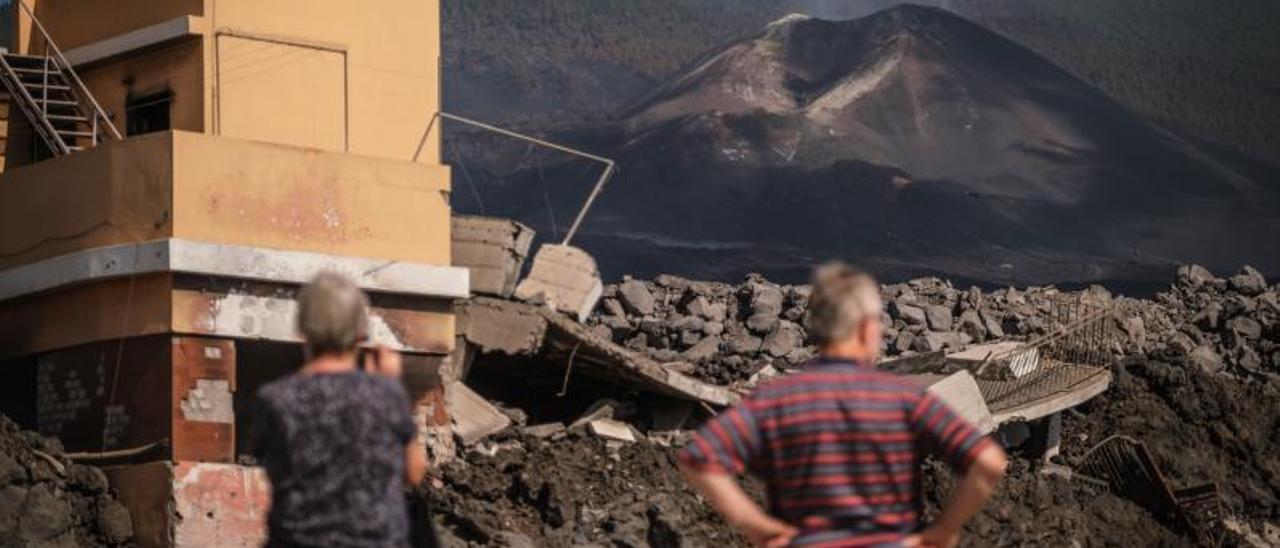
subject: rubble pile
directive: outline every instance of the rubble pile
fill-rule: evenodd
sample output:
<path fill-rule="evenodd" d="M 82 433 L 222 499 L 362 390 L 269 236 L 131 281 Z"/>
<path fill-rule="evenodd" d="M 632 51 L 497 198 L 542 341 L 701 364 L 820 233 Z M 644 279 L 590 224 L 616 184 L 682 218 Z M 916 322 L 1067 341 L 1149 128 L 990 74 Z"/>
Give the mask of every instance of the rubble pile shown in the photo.
<path fill-rule="evenodd" d="M 1002 483 L 984 509 L 967 525 L 961 544 L 967 546 L 1190 546 L 1194 544 L 1175 533 L 1138 505 L 1106 490 L 1087 483 L 1039 473 L 1029 461 L 1014 458 Z M 926 520 L 936 517 L 953 489 L 956 479 L 946 466 L 935 461 L 926 461 L 923 483 Z"/>
<path fill-rule="evenodd" d="M 886 305 L 885 352 L 889 357 L 958 350 L 975 343 L 999 340 L 1031 340 L 1063 324 L 1062 303 L 1082 303 L 1115 310 L 1111 390 L 1063 414 L 1063 449 L 1055 464 L 1077 467 L 1091 446 L 1117 433 L 1142 440 L 1172 484 L 1181 487 L 1213 482 L 1221 492 L 1229 545 L 1264 545 L 1280 533 L 1280 416 L 1270 410 L 1280 409 L 1280 291 L 1248 266 L 1232 277 L 1218 278 L 1199 266 L 1181 267 L 1170 289 L 1148 300 L 1116 296 L 1100 286 L 1069 292 L 1052 287 L 959 290 L 943 279 L 923 278 L 881 287 Z M 744 542 L 687 488 L 674 465 L 674 451 L 698 421 L 678 420 L 680 432 L 656 427 L 657 421 L 645 420 L 661 402 L 603 400 L 577 420 L 528 427 L 519 415 L 506 430 L 472 445 L 441 471 L 444 488 L 427 490 L 449 545 L 580 545 L 661 546 L 740 545 Z M 602 303 L 586 322 L 595 333 L 708 382 L 742 389 L 801 364 L 815 353 L 805 338 L 803 320 L 809 287 L 774 284 L 754 274 L 737 285 L 660 276 L 652 280 L 631 279 L 605 287 Z M 968 527 L 965 545 L 1191 545 L 1190 537 L 1125 497 L 1090 483 L 1049 473 L 1038 456 L 1015 453 L 1009 477 L 992 502 Z M 941 466 L 928 462 L 923 486 L 927 512 L 936 512 L 955 482 Z"/>
<path fill-rule="evenodd" d="M 1180 267 L 1173 287 L 1150 300 L 1116 297 L 1100 285 L 1072 293 L 1052 287 L 1008 288 L 985 292 L 974 286 L 963 291 L 938 278 L 922 278 L 881 287 L 886 306 L 884 354 L 888 357 L 964 349 L 971 344 L 994 340 L 1027 340 L 1053 329 L 1063 302 L 1079 302 L 1117 308 L 1117 328 L 1130 343 L 1109 349 L 1118 356 L 1134 355 L 1185 356 L 1210 373 L 1226 369 L 1236 373 L 1280 374 L 1280 288 L 1269 287 L 1261 273 L 1247 266 L 1231 278 L 1217 278 L 1201 266 Z M 643 352 L 658 361 L 686 367 L 697 378 L 719 384 L 745 384 L 790 369 L 814 356 L 814 348 L 807 343 L 803 323 L 809 287 L 780 285 L 751 274 L 740 284 L 694 281 L 663 274 L 650 281 L 626 278 L 621 283 L 605 286 L 602 303 L 588 321 L 598 335 Z"/>
<path fill-rule="evenodd" d="M 128 546 L 133 536 L 129 512 L 110 494 L 107 480 L 100 469 L 66 460 L 61 442 L 29 431 L 23 431 L 10 419 L 0 414 L 0 546 L 38 546 L 59 547 Z"/>
<path fill-rule="evenodd" d="M 1064 416 L 1064 462 L 1075 466 L 1089 448 L 1111 435 L 1125 435 L 1142 440 L 1165 475 L 1181 488 L 1210 481 L 1218 484 L 1225 506 L 1239 517 L 1264 520 L 1280 526 L 1280 412 L 1280 382 L 1249 376 L 1205 372 L 1188 355 L 1177 359 L 1134 358 L 1120 363 L 1110 389 Z"/>
<path fill-rule="evenodd" d="M 676 469 L 673 448 L 651 442 L 625 443 L 598 438 L 582 427 L 545 434 L 545 428 L 534 427 L 510 431 L 507 435 L 495 437 L 468 453 L 464 462 L 450 463 L 440 472 L 445 488 L 425 490 L 446 546 L 607 546 L 630 547 L 659 546 L 747 546 L 747 542 L 724 523 L 689 487 Z"/>
<path fill-rule="evenodd" d="M 1173 331 L 1157 331 L 1156 337 L 1146 337 L 1144 348 L 1147 352 L 1186 357 L 1197 367 L 1208 373 L 1216 373 L 1225 369 L 1236 373 L 1269 376 L 1280 374 L 1280 286 L 1269 288 L 1264 275 L 1247 265 L 1237 274 L 1228 278 L 1218 278 L 1201 266 L 1192 265 L 1179 268 L 1174 287 L 1156 297 L 1156 307 L 1164 310 L 1175 327 Z"/>
<path fill-rule="evenodd" d="M 703 380 L 724 385 L 746 380 L 770 368 L 781 370 L 812 358 L 813 348 L 806 346 L 802 324 L 808 287 L 777 285 L 753 274 L 737 286 L 722 283 L 694 281 L 664 274 L 650 281 L 627 278 L 618 284 L 605 286 L 602 303 L 588 321 L 598 335 L 647 354 L 659 362 L 691 364 L 690 372 Z"/>

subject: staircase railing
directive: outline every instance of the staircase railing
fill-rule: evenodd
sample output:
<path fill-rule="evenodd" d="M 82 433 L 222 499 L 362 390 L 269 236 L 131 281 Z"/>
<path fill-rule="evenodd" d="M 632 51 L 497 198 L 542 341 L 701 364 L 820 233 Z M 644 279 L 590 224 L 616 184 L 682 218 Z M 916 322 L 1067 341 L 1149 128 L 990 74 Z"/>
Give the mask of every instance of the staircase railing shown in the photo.
<path fill-rule="evenodd" d="M 24 111 L 37 133 L 52 150 L 56 154 L 64 154 L 70 151 L 68 146 L 62 139 L 45 115 L 40 111 L 31 111 L 31 109 L 41 108 L 40 104 L 21 83 L 20 76 L 7 61 L 4 56 L 0 54 L 0 71 L 4 72 L 7 77 L 3 79 L 4 84 L 14 98 L 19 98 L 18 105 Z M 47 108 L 47 99 L 43 107 Z"/>
<path fill-rule="evenodd" d="M 99 142 L 99 133 L 105 130 L 107 138 L 122 139 L 119 131 L 79 77 L 72 66 L 30 7 L 22 0 L 14 0 L 32 21 L 32 25 L 40 34 L 44 42 L 46 66 L 50 60 L 68 80 L 73 93 L 82 105 L 87 103 L 91 108 L 90 117 L 92 129 L 92 144 L 96 146 Z M 48 103 L 47 97 L 45 102 L 41 104 L 41 108 L 47 116 Z"/>

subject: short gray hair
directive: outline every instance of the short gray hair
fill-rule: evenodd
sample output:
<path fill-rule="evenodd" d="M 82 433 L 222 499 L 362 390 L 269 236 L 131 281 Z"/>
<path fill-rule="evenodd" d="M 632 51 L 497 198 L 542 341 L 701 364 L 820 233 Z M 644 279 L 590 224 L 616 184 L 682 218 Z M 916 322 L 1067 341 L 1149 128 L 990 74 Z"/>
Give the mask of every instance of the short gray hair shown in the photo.
<path fill-rule="evenodd" d="M 349 278 L 333 272 L 325 271 L 316 275 L 297 295 L 297 328 L 313 355 L 347 352 L 353 350 L 366 338 L 368 330 L 368 299 L 364 292 Z"/>
<path fill-rule="evenodd" d="M 819 266 L 814 273 L 805 322 L 806 328 L 811 339 L 820 346 L 841 340 L 851 335 L 862 322 L 870 318 L 879 319 L 882 309 L 882 301 L 877 283 L 870 275 L 843 262 L 836 261 Z"/>

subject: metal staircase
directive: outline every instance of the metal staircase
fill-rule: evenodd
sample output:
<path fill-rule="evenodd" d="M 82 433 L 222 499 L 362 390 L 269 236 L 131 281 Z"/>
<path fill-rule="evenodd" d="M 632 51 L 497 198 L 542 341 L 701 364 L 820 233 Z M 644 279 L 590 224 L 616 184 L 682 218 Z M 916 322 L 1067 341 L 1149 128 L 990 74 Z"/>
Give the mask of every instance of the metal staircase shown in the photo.
<path fill-rule="evenodd" d="M 0 53 L 0 80 L 8 92 L 10 104 L 16 104 L 28 119 L 35 133 L 55 156 L 77 151 L 109 139 L 120 139 L 121 135 L 110 119 L 85 86 L 30 8 L 21 0 L 16 1 L 31 19 L 43 42 L 41 55 Z"/>

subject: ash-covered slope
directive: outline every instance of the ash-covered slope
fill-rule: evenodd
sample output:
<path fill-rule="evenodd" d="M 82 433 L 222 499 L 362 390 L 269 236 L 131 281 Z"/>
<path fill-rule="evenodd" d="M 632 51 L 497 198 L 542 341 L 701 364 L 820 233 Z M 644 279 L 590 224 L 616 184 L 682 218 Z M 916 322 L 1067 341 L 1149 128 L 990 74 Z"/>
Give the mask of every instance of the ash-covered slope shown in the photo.
<path fill-rule="evenodd" d="M 834 22 L 793 15 L 708 54 L 626 111 L 611 152 L 624 168 L 592 214 L 583 243 L 604 255 L 604 264 L 623 271 L 676 270 L 699 276 L 732 276 L 751 269 L 786 276 L 813 260 L 842 255 L 891 274 L 935 272 L 981 280 L 1024 282 L 1145 278 L 1172 263 L 1196 261 L 1216 266 L 1252 262 L 1271 272 L 1280 267 L 1280 252 L 1263 242 L 1280 234 L 1280 186 L 1266 176 L 1245 175 L 1172 134 L 1144 122 L 1101 93 L 1028 50 L 947 11 L 904 5 L 856 20 Z M 504 197 L 516 212 L 544 212 L 546 198 L 531 193 L 524 198 Z M 609 147 L 607 138 L 596 137 L 591 148 Z M 620 239 L 647 245 L 617 245 Z"/>

